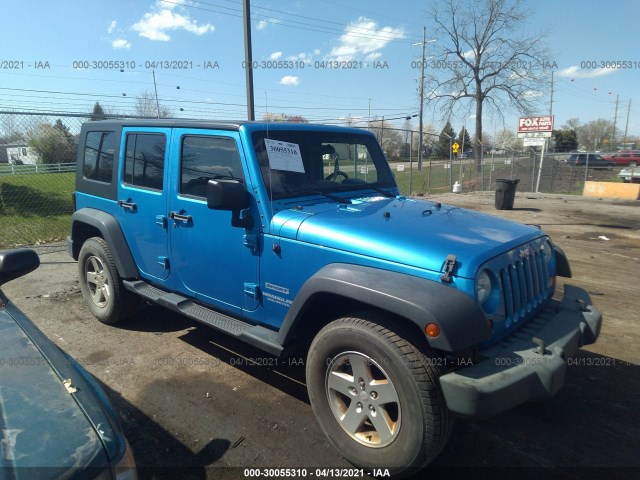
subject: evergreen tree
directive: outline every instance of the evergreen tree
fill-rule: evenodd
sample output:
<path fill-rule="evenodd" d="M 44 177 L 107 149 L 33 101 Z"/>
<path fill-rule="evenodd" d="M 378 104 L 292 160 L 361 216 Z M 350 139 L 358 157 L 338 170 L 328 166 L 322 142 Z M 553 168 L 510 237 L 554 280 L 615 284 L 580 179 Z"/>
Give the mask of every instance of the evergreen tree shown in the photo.
<path fill-rule="evenodd" d="M 463 127 L 459 134 L 457 141 L 460 146 L 461 151 L 464 145 L 464 150 L 468 150 L 472 148 L 472 146 L 468 130 L 464 127 Z"/>
<path fill-rule="evenodd" d="M 103 108 L 99 103 L 97 100 L 93 108 L 92 114 L 90 118 L 91 121 L 95 121 L 102 120 L 106 119 L 106 115 Z"/>
<path fill-rule="evenodd" d="M 450 148 L 451 144 L 455 139 L 455 131 L 448 120 L 445 126 L 440 133 L 438 142 L 437 147 L 437 156 L 448 159 L 450 155 Z"/>

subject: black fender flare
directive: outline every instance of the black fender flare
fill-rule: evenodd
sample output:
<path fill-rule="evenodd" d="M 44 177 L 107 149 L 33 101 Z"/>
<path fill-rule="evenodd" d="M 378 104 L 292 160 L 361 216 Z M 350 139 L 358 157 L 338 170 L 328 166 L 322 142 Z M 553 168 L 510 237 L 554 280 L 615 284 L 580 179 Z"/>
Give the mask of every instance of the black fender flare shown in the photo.
<path fill-rule="evenodd" d="M 477 345 L 488 339 L 491 333 L 481 309 L 471 297 L 454 287 L 434 281 L 401 273 L 369 267 L 341 263 L 326 265 L 305 282 L 293 302 L 278 334 L 278 342 L 284 346 L 298 328 L 303 328 L 305 307 L 315 295 L 326 293 L 333 294 L 352 299 L 392 313 L 407 319 L 418 327 L 433 348 L 450 352 L 460 351 Z M 427 323 L 436 323 L 440 328 L 441 334 L 435 338 L 428 337 L 424 334 Z"/>
<path fill-rule="evenodd" d="M 119 274 L 123 278 L 139 278 L 139 272 L 123 233 L 118 221 L 113 215 L 103 211 L 91 208 L 83 208 L 72 213 L 71 224 L 71 233 L 69 250 L 73 258 L 77 260 L 81 246 L 75 244 L 76 240 L 75 236 L 79 224 L 84 224 L 96 228 L 107 243 L 109 247 Z"/>
<path fill-rule="evenodd" d="M 572 274 L 569 262 L 567 257 L 563 250 L 557 245 L 553 244 L 556 266 L 556 274 L 563 277 L 567 278 L 571 278 Z"/>

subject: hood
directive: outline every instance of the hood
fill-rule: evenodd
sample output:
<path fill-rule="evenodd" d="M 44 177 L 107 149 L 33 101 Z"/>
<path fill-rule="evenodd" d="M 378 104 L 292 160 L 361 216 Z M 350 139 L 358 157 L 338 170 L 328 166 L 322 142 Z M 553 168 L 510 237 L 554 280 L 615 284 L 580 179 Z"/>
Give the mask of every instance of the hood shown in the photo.
<path fill-rule="evenodd" d="M 352 204 L 325 203 L 301 206 L 279 212 L 274 218 L 274 233 L 280 236 L 383 260 L 438 272 L 442 270 L 447 255 L 452 254 L 457 257 L 457 276 L 473 279 L 480 265 L 495 256 L 545 234 L 539 229 L 489 215 L 424 200 L 417 200 L 403 197 L 389 198 L 378 196 L 352 200 Z"/>
<path fill-rule="evenodd" d="M 63 380 L 27 334 L 14 320 L 4 308 L 0 310 L 0 477 L 6 472 L 9 479 L 21 467 L 55 467 L 55 476 L 63 476 L 64 471 L 93 464 L 100 458 L 102 463 L 107 463 L 101 440 L 76 401 L 63 384 Z"/>

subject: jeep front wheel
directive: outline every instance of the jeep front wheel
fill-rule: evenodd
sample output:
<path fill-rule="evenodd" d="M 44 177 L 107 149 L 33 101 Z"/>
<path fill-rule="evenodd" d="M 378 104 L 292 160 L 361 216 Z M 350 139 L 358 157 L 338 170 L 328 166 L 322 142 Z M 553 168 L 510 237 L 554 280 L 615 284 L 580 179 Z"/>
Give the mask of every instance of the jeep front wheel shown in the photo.
<path fill-rule="evenodd" d="M 83 297 L 90 311 L 97 319 L 106 324 L 114 324 L 127 318 L 134 312 L 138 302 L 138 297 L 126 290 L 123 285 L 107 243 L 102 238 L 94 237 L 84 242 L 78 257 L 78 265 L 79 281 Z"/>
<path fill-rule="evenodd" d="M 422 350 L 395 331 L 383 316 L 370 312 L 358 316 L 339 319 L 327 325 L 317 334 L 310 347 L 306 369 L 308 391 L 312 407 L 325 434 L 346 459 L 358 467 L 375 469 L 388 468 L 392 474 L 410 474 L 431 462 L 440 452 L 449 438 L 453 418 L 446 406 L 438 379 L 440 372 L 438 358 Z"/>

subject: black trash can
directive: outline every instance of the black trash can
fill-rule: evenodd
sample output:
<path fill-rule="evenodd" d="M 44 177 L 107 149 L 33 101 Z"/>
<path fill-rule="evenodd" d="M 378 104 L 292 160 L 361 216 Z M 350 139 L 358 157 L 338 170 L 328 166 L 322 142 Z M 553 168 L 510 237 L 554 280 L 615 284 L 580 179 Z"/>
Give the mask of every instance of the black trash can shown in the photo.
<path fill-rule="evenodd" d="M 509 180 L 511 179 L 496 179 L 495 198 L 495 208 L 499 210 L 508 210 L 513 208 L 516 190 L 520 179 Z"/>

